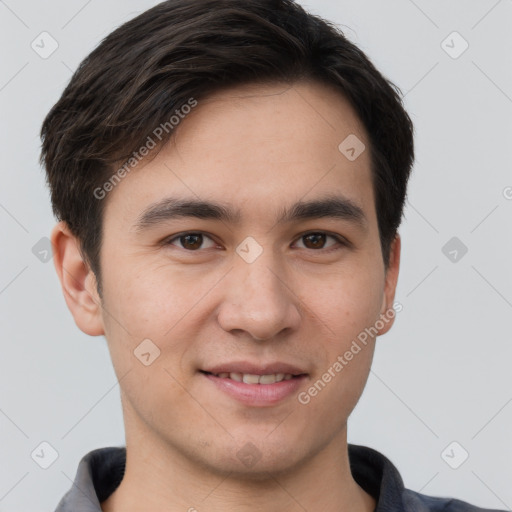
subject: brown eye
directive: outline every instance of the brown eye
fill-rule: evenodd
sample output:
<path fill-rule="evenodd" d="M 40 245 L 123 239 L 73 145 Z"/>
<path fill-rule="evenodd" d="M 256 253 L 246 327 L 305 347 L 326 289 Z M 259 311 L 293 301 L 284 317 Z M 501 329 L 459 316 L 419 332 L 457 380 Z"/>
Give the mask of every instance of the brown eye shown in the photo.
<path fill-rule="evenodd" d="M 197 249 L 201 246 L 202 242 L 202 235 L 200 234 L 188 234 L 190 235 L 185 235 L 180 237 L 180 241 L 185 249 L 192 249 L 194 250 Z"/>
<path fill-rule="evenodd" d="M 211 239 L 211 238 L 201 233 L 191 232 L 183 233 L 174 237 L 166 242 L 166 245 L 175 245 L 171 242 L 178 240 L 180 243 L 183 249 L 192 252 L 199 250 L 205 239 Z"/>
<path fill-rule="evenodd" d="M 307 248 L 315 249 L 322 248 L 322 247 L 325 243 L 326 235 L 322 233 L 314 233 L 303 236 L 303 239 L 308 241 L 309 242 L 305 244 Z"/>
<path fill-rule="evenodd" d="M 304 244 L 306 249 L 318 250 L 319 249 L 325 249 L 324 246 L 327 238 L 334 239 L 338 244 L 331 244 L 328 248 L 338 245 L 345 245 L 342 239 L 339 237 L 322 232 L 312 232 L 301 236 L 299 240 L 303 240 L 306 242 Z"/>

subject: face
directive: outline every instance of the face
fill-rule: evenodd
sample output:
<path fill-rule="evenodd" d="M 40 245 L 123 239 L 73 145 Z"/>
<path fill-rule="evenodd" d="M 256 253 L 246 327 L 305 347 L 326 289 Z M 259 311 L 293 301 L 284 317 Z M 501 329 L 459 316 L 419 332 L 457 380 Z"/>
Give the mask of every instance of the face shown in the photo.
<path fill-rule="evenodd" d="M 153 159 L 140 163 L 107 195 L 101 257 L 103 291 L 102 308 L 90 312 L 86 322 L 78 311 L 74 317 L 84 332 L 105 335 L 120 385 L 128 442 L 141 442 L 219 473 L 235 471 L 254 475 L 287 470 L 344 439 L 347 418 L 362 393 L 370 368 L 376 338 L 369 337 L 362 343 L 360 334 L 374 325 L 392 307 L 398 267 L 399 239 L 394 242 L 390 268 L 386 273 L 381 252 L 370 170 L 369 140 L 348 102 L 337 92 L 317 83 L 297 83 L 293 85 L 244 86 L 224 91 L 200 102 L 180 124 L 174 138 Z M 198 214 L 177 216 L 172 207 L 176 200 L 209 202 L 224 207 L 195 209 Z M 237 383 L 237 372 L 256 375 L 294 374 L 274 384 Z M 338 147 L 352 133 L 367 149 L 351 160 Z M 316 210 L 311 208 L 292 209 L 296 203 L 322 202 Z M 381 335 L 393 324 L 391 318 L 378 330 Z M 183 214 L 195 210 L 192 206 L 178 210 Z"/>

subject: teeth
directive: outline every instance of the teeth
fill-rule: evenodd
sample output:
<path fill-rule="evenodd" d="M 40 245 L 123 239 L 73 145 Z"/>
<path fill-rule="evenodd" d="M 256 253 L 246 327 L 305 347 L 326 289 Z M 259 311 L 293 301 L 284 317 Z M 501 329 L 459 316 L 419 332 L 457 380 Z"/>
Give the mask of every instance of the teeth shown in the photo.
<path fill-rule="evenodd" d="M 261 384 L 271 384 L 276 382 L 276 377 L 278 377 L 274 374 L 270 374 L 272 375 L 263 375 L 259 377 L 258 382 Z"/>
<path fill-rule="evenodd" d="M 289 380 L 293 378 L 292 374 L 287 374 L 281 373 L 264 375 L 246 374 L 238 373 L 234 372 L 230 373 L 226 372 L 223 372 L 218 374 L 213 374 L 218 377 L 223 378 L 229 378 L 238 382 L 243 382 L 249 384 L 270 384 L 284 380 Z"/>
<path fill-rule="evenodd" d="M 249 384 L 258 384 L 259 382 L 260 376 L 251 374 L 243 374 L 243 382 Z"/>

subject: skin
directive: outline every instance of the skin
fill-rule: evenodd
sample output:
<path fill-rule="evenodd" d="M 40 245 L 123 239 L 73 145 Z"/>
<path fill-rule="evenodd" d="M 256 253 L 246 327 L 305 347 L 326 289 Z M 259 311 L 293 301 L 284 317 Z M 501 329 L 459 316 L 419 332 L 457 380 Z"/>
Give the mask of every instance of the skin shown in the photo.
<path fill-rule="evenodd" d="M 342 94 L 315 81 L 290 85 L 281 84 L 234 87 L 205 99 L 182 121 L 172 140 L 153 158 L 140 163 L 107 195 L 100 263 L 103 275 L 103 298 L 97 294 L 95 277 L 80 256 L 77 241 L 62 222 L 53 228 L 54 261 L 68 306 L 79 329 L 92 336 L 105 335 L 120 387 L 126 433 L 127 461 L 125 476 L 117 490 L 102 505 L 103 512 L 203 510 L 214 511 L 374 511 L 375 500 L 356 484 L 350 472 L 347 449 L 347 420 L 361 395 L 370 370 L 376 338 L 372 339 L 307 405 L 300 404 L 295 393 L 269 408 L 245 406 L 217 389 L 197 369 L 231 360 L 284 361 L 302 367 L 309 375 L 300 392 L 308 389 L 350 346 L 357 335 L 392 308 L 399 269 L 400 237 L 393 242 L 389 268 L 385 269 L 381 252 L 370 170 L 369 140 L 363 126 Z M 169 195 L 216 200 L 241 209 L 241 224 L 193 218 L 173 219 L 138 234 L 132 227 L 145 207 Z M 368 221 L 365 230 L 344 219 L 308 219 L 280 225 L 274 222 L 281 209 L 300 200 L 318 199 L 334 192 L 351 199 L 363 209 Z M 350 162 L 337 147 L 350 134 L 355 134 L 368 148 L 355 160 Z M 134 349 L 147 337 L 160 349 L 160 356 L 147 367 L 134 355 Z M 254 238 L 264 251 L 253 263 L 247 263 L 235 250 L 248 235 Z M 235 454 L 250 441 L 257 448 L 260 460 L 249 468 Z M 317 245 L 303 234 L 310 231 L 339 234 L 350 243 L 344 246 L 329 236 Z M 161 241 L 189 231 L 204 233 L 202 241 L 174 238 L 171 245 Z M 394 323 L 391 318 L 377 334 L 385 334 Z"/>

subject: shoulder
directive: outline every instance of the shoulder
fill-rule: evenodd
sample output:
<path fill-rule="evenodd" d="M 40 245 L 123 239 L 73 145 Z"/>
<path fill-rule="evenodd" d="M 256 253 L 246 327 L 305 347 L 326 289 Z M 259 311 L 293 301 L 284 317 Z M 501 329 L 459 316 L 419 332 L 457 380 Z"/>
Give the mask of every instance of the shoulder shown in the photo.
<path fill-rule="evenodd" d="M 455 498 L 437 497 L 427 495 L 416 492 L 409 489 L 404 489 L 402 495 L 403 500 L 406 510 L 410 510 L 412 512 L 504 512 L 496 509 L 481 508 L 467 502 Z"/>
<path fill-rule="evenodd" d="M 436 497 L 423 494 L 406 488 L 398 470 L 388 458 L 378 451 L 372 448 L 360 445 L 348 444 L 351 472 L 356 482 L 369 494 L 375 498 L 377 506 L 375 512 L 504 512 L 504 510 L 481 508 L 458 499 L 446 497 Z"/>

